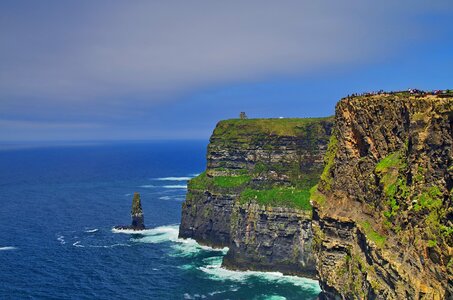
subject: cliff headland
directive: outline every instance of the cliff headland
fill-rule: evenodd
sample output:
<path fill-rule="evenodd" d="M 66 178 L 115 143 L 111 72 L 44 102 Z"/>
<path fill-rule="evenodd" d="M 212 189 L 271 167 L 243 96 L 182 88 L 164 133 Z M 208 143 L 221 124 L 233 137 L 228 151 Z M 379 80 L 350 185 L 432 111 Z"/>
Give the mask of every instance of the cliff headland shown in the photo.
<path fill-rule="evenodd" d="M 320 296 L 329 299 L 447 299 L 452 296 L 453 216 L 452 202 L 453 170 L 452 163 L 453 93 L 410 92 L 380 93 L 349 96 L 338 101 L 335 117 L 308 119 L 234 119 L 219 122 L 211 137 L 207 155 L 207 170 L 189 182 L 187 198 L 183 205 L 179 237 L 196 239 L 200 243 L 216 247 L 230 247 L 222 265 L 228 268 L 273 271 L 318 278 L 323 292 Z"/>

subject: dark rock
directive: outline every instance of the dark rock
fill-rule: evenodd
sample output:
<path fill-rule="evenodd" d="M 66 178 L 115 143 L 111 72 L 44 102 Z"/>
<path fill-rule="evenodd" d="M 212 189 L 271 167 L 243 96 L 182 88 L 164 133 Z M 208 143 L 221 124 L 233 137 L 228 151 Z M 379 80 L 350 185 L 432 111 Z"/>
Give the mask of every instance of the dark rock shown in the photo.
<path fill-rule="evenodd" d="M 135 192 L 133 197 L 131 210 L 131 214 L 132 224 L 129 226 L 115 226 L 115 229 L 126 230 L 136 230 L 136 231 L 145 229 L 144 220 L 144 216 L 141 204 L 140 194 L 137 192 Z"/>

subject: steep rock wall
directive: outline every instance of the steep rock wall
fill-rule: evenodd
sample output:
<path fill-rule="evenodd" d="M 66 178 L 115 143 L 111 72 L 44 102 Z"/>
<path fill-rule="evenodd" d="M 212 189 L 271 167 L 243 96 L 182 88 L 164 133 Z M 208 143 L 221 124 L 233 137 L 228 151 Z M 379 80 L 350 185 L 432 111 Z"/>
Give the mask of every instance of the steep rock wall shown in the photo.
<path fill-rule="evenodd" d="M 231 240 L 230 249 L 223 261 L 223 265 L 231 269 L 246 270 L 279 271 L 286 274 L 301 275 L 308 277 L 316 276 L 315 262 L 312 250 L 312 243 L 313 235 L 311 227 L 311 211 L 302 210 L 291 208 L 284 208 L 266 207 L 253 202 L 244 204 L 235 205 L 233 209 L 231 228 Z"/>
<path fill-rule="evenodd" d="M 404 93 L 342 99 L 337 105 L 334 130 L 326 157 L 326 166 L 316 191 L 312 196 L 315 206 L 313 220 L 314 240 L 318 274 L 325 297 L 329 299 L 451 299 L 453 295 L 452 259 L 453 251 L 453 234 L 452 186 L 453 180 L 452 155 L 453 99 L 451 95 L 436 96 L 432 95 L 415 96 Z"/>
<path fill-rule="evenodd" d="M 240 198 L 245 191 L 271 190 L 276 187 L 281 191 L 294 190 L 298 196 L 308 192 L 308 188 L 315 185 L 323 168 L 323 160 L 332 126 L 332 117 L 318 119 L 265 119 L 231 120 L 219 122 L 210 140 L 207 157 L 207 171 L 189 182 L 187 198 L 183 205 L 180 237 L 193 238 L 203 244 L 218 247 L 230 246 L 227 265 L 233 268 L 243 268 L 246 261 L 256 261 L 248 268 L 276 270 L 283 266 L 290 273 L 300 273 L 300 266 L 305 267 L 312 274 L 313 264 L 312 252 L 306 252 L 311 239 L 311 228 L 308 221 L 307 212 L 291 206 L 291 199 L 280 205 L 287 208 L 279 211 L 271 208 L 280 206 L 278 202 L 254 205 L 255 199 Z M 237 250 L 242 249 L 243 237 L 248 229 L 246 224 L 252 220 L 257 212 L 262 218 L 254 234 L 256 244 L 247 243 L 247 251 L 240 256 Z M 300 246 L 291 246 L 291 259 L 298 267 L 289 267 L 289 261 L 284 262 L 281 257 L 287 252 L 286 247 L 289 243 L 296 243 Z M 265 250 L 260 241 L 265 236 L 270 246 Z M 265 218 L 280 220 L 278 227 L 274 226 L 274 222 L 264 222 Z M 231 227 L 234 231 L 235 243 L 231 244 Z M 238 212 L 232 218 L 232 211 Z M 276 261 L 281 262 L 273 266 Z"/>

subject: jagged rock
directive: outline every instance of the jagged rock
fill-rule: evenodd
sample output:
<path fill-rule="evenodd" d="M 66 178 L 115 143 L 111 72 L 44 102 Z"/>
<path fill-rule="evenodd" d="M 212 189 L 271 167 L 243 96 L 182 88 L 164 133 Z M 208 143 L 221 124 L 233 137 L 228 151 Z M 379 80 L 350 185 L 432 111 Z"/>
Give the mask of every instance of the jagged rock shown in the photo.
<path fill-rule="evenodd" d="M 452 299 L 453 295 L 453 217 L 452 198 L 453 176 L 452 159 L 453 95 L 412 95 L 405 93 L 389 94 L 342 99 L 337 105 L 334 131 L 326 158 L 326 166 L 318 186 L 313 218 L 313 226 L 318 274 L 325 299 Z"/>
<path fill-rule="evenodd" d="M 141 204 L 140 194 L 137 192 L 135 192 L 133 197 L 131 211 L 131 216 L 132 222 L 130 226 L 115 226 L 116 229 L 127 230 L 143 230 L 145 229 L 144 220 L 144 216 Z"/>

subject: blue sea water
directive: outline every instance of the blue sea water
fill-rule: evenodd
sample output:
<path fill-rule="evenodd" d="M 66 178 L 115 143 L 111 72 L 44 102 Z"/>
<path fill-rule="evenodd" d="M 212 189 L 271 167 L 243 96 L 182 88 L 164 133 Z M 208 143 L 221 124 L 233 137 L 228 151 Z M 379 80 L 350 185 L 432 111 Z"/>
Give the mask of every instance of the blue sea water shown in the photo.
<path fill-rule="evenodd" d="M 90 144 L 30 147 L 0 146 L 0 237 L 0 299 L 315 299 L 320 290 L 317 281 L 274 273 L 228 271 L 219 266 L 226 249 L 218 250 L 200 246 L 193 240 L 177 239 L 182 204 L 186 191 L 187 179 L 194 176 L 205 168 L 206 142 L 172 142 Z M 130 223 L 130 210 L 132 195 L 136 191 L 140 192 L 148 230 L 141 234 L 115 233 L 111 227 Z"/>

